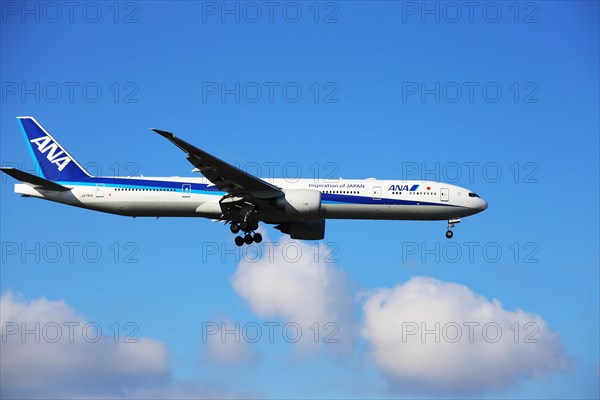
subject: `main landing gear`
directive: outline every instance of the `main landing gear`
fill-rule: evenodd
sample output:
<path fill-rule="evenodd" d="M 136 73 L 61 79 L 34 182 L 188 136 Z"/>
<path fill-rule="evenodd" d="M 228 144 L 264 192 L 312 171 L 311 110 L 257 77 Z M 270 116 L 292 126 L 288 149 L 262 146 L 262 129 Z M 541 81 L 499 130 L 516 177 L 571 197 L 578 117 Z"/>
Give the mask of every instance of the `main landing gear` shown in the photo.
<path fill-rule="evenodd" d="M 244 244 L 261 243 L 262 241 L 262 235 L 257 232 L 253 232 L 259 227 L 258 221 L 246 220 L 238 223 L 236 222 L 231 222 L 230 229 L 232 233 L 236 234 L 241 231 L 244 232 L 244 236 L 237 236 L 235 239 L 235 244 L 238 246 L 243 246 Z"/>
<path fill-rule="evenodd" d="M 446 236 L 449 240 L 450 239 L 453 237 L 453 233 L 451 229 L 455 227 L 455 224 L 460 223 L 460 219 L 458 218 L 454 218 L 456 219 L 449 219 L 448 222 L 448 227 L 446 232 Z"/>

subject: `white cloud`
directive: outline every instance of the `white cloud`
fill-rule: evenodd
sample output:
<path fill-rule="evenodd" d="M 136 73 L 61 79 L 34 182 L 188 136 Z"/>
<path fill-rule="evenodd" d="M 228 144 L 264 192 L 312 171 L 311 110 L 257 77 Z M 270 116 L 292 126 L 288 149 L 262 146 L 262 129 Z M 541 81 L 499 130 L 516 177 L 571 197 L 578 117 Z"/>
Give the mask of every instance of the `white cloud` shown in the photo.
<path fill-rule="evenodd" d="M 0 299 L 2 313 L 1 318 L 2 350 L 0 359 L 2 395 L 7 397 L 68 396 L 79 393 L 120 395 L 126 388 L 149 384 L 156 385 L 169 379 L 167 348 L 162 342 L 148 338 L 142 338 L 135 342 L 128 343 L 123 335 L 117 336 L 117 344 L 111 334 L 106 333 L 109 327 L 87 321 L 63 301 L 53 301 L 41 298 L 27 302 L 11 291 L 6 291 Z M 102 336 L 97 335 L 101 330 L 105 331 Z"/>
<path fill-rule="evenodd" d="M 245 258 L 240 263 L 232 279 L 232 287 L 249 305 L 254 314 L 262 318 L 281 318 L 290 323 L 298 324 L 302 331 L 302 337 L 298 342 L 305 345 L 315 342 L 315 331 L 318 323 L 317 343 L 323 343 L 326 337 L 330 340 L 337 340 L 337 345 L 328 346 L 336 351 L 347 350 L 352 346 L 356 331 L 354 313 L 355 303 L 346 273 L 335 266 L 334 259 L 328 247 L 322 244 L 316 246 L 284 237 L 277 243 L 263 245 L 260 256 L 257 260 Z"/>
<path fill-rule="evenodd" d="M 140 338 L 138 342 L 127 343 L 126 335 L 132 331 L 121 326 L 121 332 L 116 343 L 110 326 L 97 325 L 104 334 L 97 337 L 94 325 L 63 301 L 55 301 L 42 298 L 25 301 L 22 296 L 9 290 L 0 296 L 1 321 L 0 364 L 0 398 L 7 398 L 227 398 L 244 397 L 227 388 L 211 382 L 195 381 L 177 381 L 170 378 L 169 355 L 163 342 L 149 338 Z M 23 336 L 24 328 L 30 332 Z M 255 398 L 259 395 L 254 393 L 249 396 Z M 60 328 L 61 336 L 56 336 Z"/>
<path fill-rule="evenodd" d="M 569 363 L 557 334 L 550 331 L 546 323 L 540 316 L 519 310 L 507 312 L 498 300 L 489 301 L 484 297 L 477 295 L 466 286 L 424 277 L 414 277 L 407 282 L 390 289 L 382 288 L 366 294 L 363 307 L 364 313 L 363 337 L 368 341 L 370 354 L 376 366 L 384 375 L 391 389 L 402 393 L 453 394 L 476 394 L 506 388 L 520 379 L 566 369 Z"/>

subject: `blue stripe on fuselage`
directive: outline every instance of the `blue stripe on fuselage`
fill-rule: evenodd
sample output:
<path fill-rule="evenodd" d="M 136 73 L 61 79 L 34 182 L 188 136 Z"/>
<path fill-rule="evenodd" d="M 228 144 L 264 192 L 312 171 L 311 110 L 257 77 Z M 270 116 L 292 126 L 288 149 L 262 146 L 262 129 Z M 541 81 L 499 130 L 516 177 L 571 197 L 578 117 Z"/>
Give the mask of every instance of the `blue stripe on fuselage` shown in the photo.
<path fill-rule="evenodd" d="M 327 204 L 361 204 L 396 205 L 411 205 L 434 206 L 441 206 L 456 207 L 455 205 L 443 203 L 437 203 L 425 201 L 382 198 L 377 200 L 367 196 L 344 195 L 336 194 L 322 194 L 322 203 Z"/>
<path fill-rule="evenodd" d="M 223 195 L 227 193 L 225 192 L 217 190 L 206 190 L 210 187 L 215 189 L 215 185 L 196 183 L 181 181 L 177 182 L 173 181 L 164 181 L 128 178 L 93 177 L 85 181 L 71 182 L 73 181 L 59 181 L 57 183 L 67 186 L 95 186 L 99 184 L 103 184 L 108 188 L 145 189 L 175 189 L 176 192 L 181 192 L 183 185 L 190 185 L 192 193 Z"/>
<path fill-rule="evenodd" d="M 226 192 L 215 190 L 207 190 L 208 187 L 215 188 L 214 185 L 187 182 L 185 181 L 165 181 L 128 178 L 94 177 L 85 181 L 77 182 L 56 182 L 66 186 L 95 186 L 98 184 L 104 184 L 108 188 L 145 189 L 175 189 L 175 192 L 182 192 L 182 185 L 191 185 L 191 193 L 196 194 L 207 194 L 224 196 Z M 439 203 L 417 200 L 394 199 L 384 198 L 376 200 L 368 196 L 349 195 L 322 193 L 322 203 L 327 204 L 354 204 L 395 205 L 448 206 L 446 207 L 456 207 L 455 205 L 444 203 Z"/>

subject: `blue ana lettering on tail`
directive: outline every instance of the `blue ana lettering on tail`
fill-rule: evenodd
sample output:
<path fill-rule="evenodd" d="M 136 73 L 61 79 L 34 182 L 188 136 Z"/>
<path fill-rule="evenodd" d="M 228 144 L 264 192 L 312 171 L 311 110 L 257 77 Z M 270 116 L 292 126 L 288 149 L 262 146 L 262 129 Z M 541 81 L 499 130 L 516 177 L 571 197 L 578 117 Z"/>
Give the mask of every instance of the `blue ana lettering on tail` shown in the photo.
<path fill-rule="evenodd" d="M 59 147 L 57 143 L 52 142 L 51 138 L 47 136 L 31 139 L 30 142 L 36 144 L 39 150 L 42 154 L 48 152 L 46 157 L 51 163 L 56 165 L 59 171 L 61 171 L 72 161 L 71 158 L 66 155 L 63 150 L 57 151 Z"/>
<path fill-rule="evenodd" d="M 31 117 L 18 117 L 18 119 L 24 134 L 39 176 L 52 181 L 83 181 L 92 178 L 59 143 L 51 134 L 46 131 Z"/>

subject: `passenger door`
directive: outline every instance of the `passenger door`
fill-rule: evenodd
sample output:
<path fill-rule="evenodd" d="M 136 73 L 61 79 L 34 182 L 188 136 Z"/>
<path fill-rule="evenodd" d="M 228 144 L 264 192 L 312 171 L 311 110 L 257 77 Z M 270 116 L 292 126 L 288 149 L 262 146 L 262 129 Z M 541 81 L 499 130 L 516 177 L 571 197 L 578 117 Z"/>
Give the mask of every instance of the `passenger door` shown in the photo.
<path fill-rule="evenodd" d="M 103 184 L 96 184 L 96 188 L 95 195 L 96 198 L 103 198 L 104 196 L 104 191 L 105 185 Z"/>
<path fill-rule="evenodd" d="M 440 193 L 440 200 L 444 202 L 448 202 L 449 200 L 449 189 L 447 188 L 441 188 Z"/>
<path fill-rule="evenodd" d="M 191 184 L 183 184 L 182 187 L 182 197 L 185 198 L 189 198 L 191 194 Z"/>
<path fill-rule="evenodd" d="M 381 187 L 379 186 L 374 186 L 373 189 L 373 200 L 381 200 Z"/>

